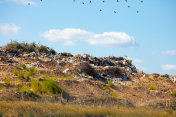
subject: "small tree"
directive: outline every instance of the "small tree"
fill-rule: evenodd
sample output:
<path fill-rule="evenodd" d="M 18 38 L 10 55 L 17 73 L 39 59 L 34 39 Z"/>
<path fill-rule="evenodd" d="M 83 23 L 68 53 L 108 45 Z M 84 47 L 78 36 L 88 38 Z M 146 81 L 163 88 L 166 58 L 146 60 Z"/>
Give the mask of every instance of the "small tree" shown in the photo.
<path fill-rule="evenodd" d="M 43 45 L 42 44 L 39 48 L 39 52 L 42 53 L 47 53 L 48 51 L 48 47 Z"/>

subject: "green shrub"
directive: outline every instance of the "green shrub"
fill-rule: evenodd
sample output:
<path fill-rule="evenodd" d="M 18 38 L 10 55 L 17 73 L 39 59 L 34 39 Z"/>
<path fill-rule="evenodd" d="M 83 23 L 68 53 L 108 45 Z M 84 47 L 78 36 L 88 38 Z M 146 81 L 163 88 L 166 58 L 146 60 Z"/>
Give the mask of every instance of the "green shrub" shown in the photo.
<path fill-rule="evenodd" d="M 32 82 L 31 80 L 31 87 L 34 92 L 41 92 L 41 85 L 39 81 L 37 81 L 33 80 Z"/>
<path fill-rule="evenodd" d="M 111 87 L 115 86 L 114 85 L 113 82 L 109 80 L 108 82 L 108 86 Z"/>
<path fill-rule="evenodd" d="M 27 44 L 26 49 L 26 53 L 35 52 L 39 51 L 38 50 L 38 45 L 37 44 L 33 42 L 34 43 Z"/>
<path fill-rule="evenodd" d="M 19 90 L 18 88 L 19 92 L 31 92 L 30 87 L 27 85 L 19 85 Z"/>
<path fill-rule="evenodd" d="M 172 93 L 172 95 L 176 96 L 176 90 L 173 90 Z"/>
<path fill-rule="evenodd" d="M 48 47 L 43 45 L 42 44 L 39 48 L 39 52 L 42 53 L 47 53 L 48 51 Z"/>
<path fill-rule="evenodd" d="M 152 84 L 150 86 L 149 84 L 149 89 L 152 90 L 156 90 L 156 86 Z"/>
<path fill-rule="evenodd" d="M 14 75 L 18 76 L 20 78 L 24 78 L 24 74 L 26 73 L 20 70 L 15 70 L 13 71 Z"/>
<path fill-rule="evenodd" d="M 51 79 L 47 79 L 49 80 L 40 81 L 42 82 L 36 81 L 31 81 L 31 87 L 34 92 L 37 92 L 49 94 L 58 94 L 62 92 L 62 88 L 59 86 L 58 86 L 57 82 Z"/>
<path fill-rule="evenodd" d="M 17 53 L 21 48 L 22 50 L 22 48 L 18 42 L 16 41 L 12 41 L 12 42 L 6 45 L 3 49 L 8 52 L 13 53 Z"/>
<path fill-rule="evenodd" d="M 105 91 L 107 93 L 111 92 L 109 90 L 109 89 L 106 88 Z"/>
<path fill-rule="evenodd" d="M 16 66 L 24 69 L 26 69 L 26 65 L 23 63 L 20 64 Z"/>
<path fill-rule="evenodd" d="M 11 84 L 10 79 L 7 75 L 4 80 L 4 82 L 6 85 L 10 85 Z"/>
<path fill-rule="evenodd" d="M 30 74 L 30 76 L 36 75 L 37 74 L 37 70 L 33 67 L 29 68 L 27 70 Z"/>
<path fill-rule="evenodd" d="M 47 94 L 58 94 L 62 92 L 62 89 L 58 86 L 56 81 L 52 80 L 45 80 L 47 81 L 43 81 L 41 84 L 42 92 L 46 93 Z"/>
<path fill-rule="evenodd" d="M 44 53 L 48 53 L 48 49 L 49 50 L 51 54 L 56 54 L 56 51 L 48 47 L 43 45 L 39 46 L 38 44 L 34 43 L 34 42 L 29 44 L 24 42 L 22 43 L 20 43 L 16 41 L 12 41 L 12 42 L 8 44 L 3 47 L 4 50 L 10 53 L 18 53 L 16 52 L 22 53 L 26 53 L 37 52 Z"/>
<path fill-rule="evenodd" d="M 20 70 L 19 69 L 17 76 L 20 78 L 24 78 L 24 72 Z"/>
<path fill-rule="evenodd" d="M 15 69 L 13 72 L 13 74 L 17 76 L 18 75 L 18 71 Z"/>
<path fill-rule="evenodd" d="M 26 69 L 29 71 L 15 70 L 14 69 L 13 74 L 19 77 L 19 78 L 23 78 L 28 79 L 32 76 L 36 75 L 37 73 L 36 69 L 34 68 L 28 68 L 30 69 Z"/>
<path fill-rule="evenodd" d="M 31 73 L 29 72 L 24 72 L 24 77 L 25 79 L 29 79 L 31 75 Z"/>

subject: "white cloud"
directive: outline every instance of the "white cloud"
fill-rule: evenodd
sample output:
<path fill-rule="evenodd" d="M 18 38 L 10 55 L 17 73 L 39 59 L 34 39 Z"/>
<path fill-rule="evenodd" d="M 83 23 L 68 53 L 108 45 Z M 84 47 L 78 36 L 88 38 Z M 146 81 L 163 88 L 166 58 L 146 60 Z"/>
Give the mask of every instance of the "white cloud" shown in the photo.
<path fill-rule="evenodd" d="M 31 5 L 36 5 L 36 3 L 32 1 L 28 0 L 8 0 L 6 1 L 14 2 L 18 4 L 22 4 L 27 5 L 29 2 L 30 4 Z"/>
<path fill-rule="evenodd" d="M 22 27 L 17 26 L 14 24 L 0 24 L 0 34 L 2 35 L 6 35 L 17 34 L 21 28 Z"/>
<path fill-rule="evenodd" d="M 162 65 L 162 69 L 165 70 L 176 70 L 176 65 L 166 64 L 164 65 Z"/>
<path fill-rule="evenodd" d="M 176 55 L 176 50 L 169 50 L 162 52 L 162 54 L 167 55 Z"/>
<path fill-rule="evenodd" d="M 74 44 L 78 41 L 83 41 L 92 45 L 100 45 L 107 46 L 124 47 L 135 47 L 137 45 L 133 37 L 128 35 L 124 32 L 105 32 L 100 34 L 96 34 L 92 32 L 89 32 L 85 30 L 71 28 L 67 28 L 67 29 L 60 30 L 54 29 L 50 29 L 49 31 L 42 33 L 41 32 L 41 37 L 45 38 L 50 41 L 55 42 L 62 42 L 63 44 L 70 45 Z"/>

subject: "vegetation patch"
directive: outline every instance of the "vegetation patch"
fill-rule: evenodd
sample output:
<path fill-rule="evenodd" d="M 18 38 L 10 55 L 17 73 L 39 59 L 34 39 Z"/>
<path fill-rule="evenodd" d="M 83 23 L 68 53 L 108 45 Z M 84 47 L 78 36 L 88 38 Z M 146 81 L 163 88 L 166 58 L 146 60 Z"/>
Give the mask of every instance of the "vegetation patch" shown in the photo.
<path fill-rule="evenodd" d="M 115 91 L 114 90 L 111 94 L 111 96 L 117 99 L 123 100 L 122 99 L 124 98 L 119 97 Z"/>
<path fill-rule="evenodd" d="M 19 77 L 20 78 L 24 78 L 28 80 L 29 80 L 31 76 L 33 76 L 37 75 L 37 70 L 33 67 L 31 68 L 26 68 L 26 70 L 19 70 L 15 69 L 13 72 L 13 74 Z"/>
<path fill-rule="evenodd" d="M 114 85 L 114 84 L 110 79 L 108 82 L 108 86 L 111 87 L 115 86 Z"/>
<path fill-rule="evenodd" d="M 51 79 L 46 79 L 48 80 L 40 81 L 31 81 L 31 87 L 34 92 L 36 92 L 48 94 L 58 94 L 62 93 L 63 89 L 57 84 L 57 82 Z"/>
<path fill-rule="evenodd" d="M 152 90 L 156 90 L 156 86 L 154 84 L 150 84 L 152 85 L 149 85 L 149 89 Z"/>
<path fill-rule="evenodd" d="M 176 90 L 173 90 L 172 93 L 172 95 L 176 96 Z"/>
<path fill-rule="evenodd" d="M 63 105 L 59 103 L 43 103 L 35 102 L 23 101 L 19 102 L 19 101 L 11 103 L 12 102 L 7 102 L 3 101 L 5 102 L 0 102 L 0 110 L 1 116 L 8 117 L 20 117 L 18 116 L 25 117 L 71 117 L 174 117 L 176 116 L 176 112 L 174 110 L 173 113 L 167 112 L 166 110 L 162 110 L 143 108 L 134 108 L 114 106 L 110 107 L 100 106 L 90 106 L 70 105 Z"/>
<path fill-rule="evenodd" d="M 54 54 L 55 56 L 56 52 L 56 51 L 46 46 L 37 44 L 33 42 L 34 43 L 29 43 L 29 44 L 24 42 L 20 43 L 16 41 L 12 41 L 12 42 L 3 47 L 3 49 L 7 52 L 12 53 L 16 53 L 16 55 L 20 54 L 21 53 L 26 53 L 37 52 L 35 53 L 39 52 L 39 53 Z"/>
<path fill-rule="evenodd" d="M 9 76 L 6 76 L 4 80 L 4 82 L 6 85 L 10 85 L 11 83 Z"/>

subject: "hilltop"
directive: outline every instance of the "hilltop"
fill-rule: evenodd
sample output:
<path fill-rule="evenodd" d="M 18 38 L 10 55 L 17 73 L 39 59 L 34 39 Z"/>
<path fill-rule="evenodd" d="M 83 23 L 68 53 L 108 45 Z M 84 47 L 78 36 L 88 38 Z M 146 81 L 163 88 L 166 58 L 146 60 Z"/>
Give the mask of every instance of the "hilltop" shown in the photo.
<path fill-rule="evenodd" d="M 23 101 L 45 102 L 59 102 L 63 104 L 99 105 L 104 106 L 112 106 L 116 105 L 134 107 L 170 108 L 176 109 L 176 76 L 166 75 L 168 74 L 162 75 L 156 73 L 152 74 L 147 74 L 137 69 L 130 59 L 123 57 L 117 57 L 113 56 L 105 57 L 93 57 L 87 54 L 83 54 L 73 55 L 69 53 L 57 53 L 52 49 L 46 46 L 42 45 L 38 45 L 34 43 L 30 44 L 24 43 L 19 43 L 15 41 L 8 44 L 0 49 L 0 101 L 10 100 L 13 101 L 18 101 L 25 100 Z"/>

